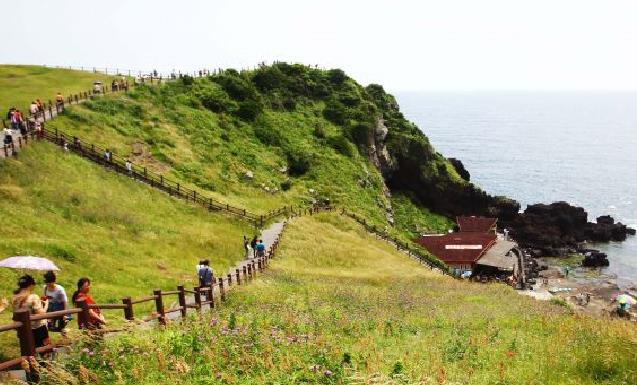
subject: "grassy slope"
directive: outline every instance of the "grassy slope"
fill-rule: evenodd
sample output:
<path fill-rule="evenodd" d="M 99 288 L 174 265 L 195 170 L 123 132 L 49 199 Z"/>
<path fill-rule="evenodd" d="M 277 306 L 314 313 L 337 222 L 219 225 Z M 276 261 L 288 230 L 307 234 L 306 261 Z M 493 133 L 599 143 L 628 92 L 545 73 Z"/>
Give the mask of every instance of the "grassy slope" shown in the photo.
<path fill-rule="evenodd" d="M 620 321 L 596 320 L 570 315 L 563 308 L 535 301 L 501 285 L 476 285 L 434 275 L 394 251 L 391 247 L 364 234 L 357 225 L 336 215 L 323 214 L 301 219 L 290 226 L 277 258 L 269 271 L 255 282 L 231 293 L 228 303 L 202 320 L 193 317 L 186 325 L 175 325 L 163 331 L 141 332 L 108 341 L 97 349 L 94 359 L 78 353 L 66 368 L 76 372 L 80 362 L 104 381 L 131 384 L 258 384 L 338 383 L 447 384 L 628 384 L 637 382 L 637 332 L 632 324 Z M 142 356 L 131 353 L 120 358 L 121 352 L 145 352 Z M 331 378 L 324 375 L 324 370 L 333 371 Z M 321 365 L 317 372 L 310 369 L 315 365 Z"/>
<path fill-rule="evenodd" d="M 146 149 L 145 155 L 129 157 L 134 162 L 164 173 L 188 186 L 195 186 L 220 200 L 256 211 L 264 211 L 288 204 L 306 204 L 321 197 L 329 197 L 334 203 L 357 211 L 378 224 L 385 223 L 383 210 L 385 199 L 380 188 L 381 176 L 366 158 L 356 153 L 352 156 L 345 156 L 325 144 L 325 140 L 314 135 L 315 126 L 321 126 L 328 137 L 339 130 L 320 116 L 320 105 L 310 103 L 298 106 L 295 112 L 266 111 L 256 124 L 248 124 L 237 119 L 192 106 L 183 97 L 167 95 L 170 91 L 144 88 L 125 96 L 115 96 L 73 107 L 49 125 L 96 143 L 101 143 L 123 156 L 129 156 L 135 143 L 142 143 Z M 279 170 L 288 164 L 280 148 L 263 144 L 256 138 L 255 129 L 265 127 L 312 155 L 313 166 L 307 174 L 292 179 L 292 188 L 288 191 L 280 191 L 275 194 L 265 192 L 262 186 L 280 189 L 281 183 L 289 178 L 288 174 Z M 426 211 L 421 211 L 420 221 L 425 228 L 436 229 L 444 219 Z M 248 169 L 254 173 L 254 180 L 250 181 L 243 176 Z M 162 107 L 162 99 L 172 101 Z"/>
<path fill-rule="evenodd" d="M 14 106 L 27 114 L 29 104 L 38 97 L 47 104 L 49 100 L 53 100 L 57 92 L 61 92 L 65 97 L 72 94 L 87 91 L 93 87 L 93 81 L 99 80 L 109 85 L 114 77 L 101 74 L 64 69 L 58 69 L 27 65 L 0 65 L 0 109 L 4 118 L 9 108 Z"/>
<path fill-rule="evenodd" d="M 51 258 L 61 269 L 59 280 L 71 295 L 78 277 L 88 276 L 93 280 L 94 296 L 98 302 L 119 302 L 125 294 L 137 297 L 149 295 L 156 286 L 173 290 L 180 281 L 190 285 L 195 281 L 194 266 L 200 258 L 210 258 L 216 269 L 225 269 L 240 259 L 242 251 L 242 235 L 253 231 L 245 223 L 192 207 L 179 200 L 174 200 L 144 185 L 107 171 L 74 155 L 64 153 L 50 144 L 36 143 L 22 151 L 18 160 L 0 160 L 0 216 L 2 220 L 2 236 L 0 240 L 0 256 L 5 257 L 15 255 L 37 255 Z M 0 293 L 6 297 L 13 290 L 20 272 L 8 269 L 0 269 Z M 0 322 L 5 322 L 11 316 L 5 311 L 0 317 Z M 11 340 L 15 339 L 13 333 L 1 333 L 1 339 L 10 334 Z M 43 282 L 38 273 L 36 281 Z"/>

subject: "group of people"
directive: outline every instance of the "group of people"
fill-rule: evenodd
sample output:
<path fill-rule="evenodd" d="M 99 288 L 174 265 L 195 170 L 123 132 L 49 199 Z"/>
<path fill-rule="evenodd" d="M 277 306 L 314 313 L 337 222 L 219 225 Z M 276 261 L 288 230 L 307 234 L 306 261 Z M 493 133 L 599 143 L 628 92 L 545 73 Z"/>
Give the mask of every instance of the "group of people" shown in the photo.
<path fill-rule="evenodd" d="M 42 133 L 44 118 L 39 114 L 42 114 L 44 110 L 44 105 L 38 98 L 36 101 L 32 101 L 29 110 L 31 115 L 27 120 L 22 112 L 14 107 L 11 107 L 7 113 L 6 117 L 9 122 L 9 126 L 4 128 L 3 133 L 3 144 L 11 147 L 15 149 L 15 141 L 14 137 L 20 135 L 25 137 L 30 130 L 35 132 L 40 138 Z"/>
<path fill-rule="evenodd" d="M 35 315 L 64 310 L 68 309 L 68 299 L 64 287 L 56 283 L 57 277 L 53 271 L 48 271 L 43 276 L 45 284 L 41 296 L 35 293 L 36 287 L 36 281 L 32 276 L 27 274 L 20 277 L 18 281 L 18 287 L 14 292 L 11 303 L 14 311 L 27 310 L 31 315 Z M 71 316 L 60 316 L 45 320 L 38 320 L 30 322 L 36 348 L 50 344 L 49 331 L 61 332 L 64 336 L 66 332 L 66 326 Z M 88 305 L 96 304 L 90 294 L 91 282 L 89 278 L 83 277 L 78 280 L 77 289 L 70 298 L 76 308 L 80 302 L 84 302 Z M 99 308 L 88 310 L 88 319 L 83 323 L 78 322 L 80 329 L 98 329 L 107 323 Z"/>
<path fill-rule="evenodd" d="M 123 76 L 121 79 L 117 80 L 118 79 L 113 79 L 111 85 L 111 89 L 113 92 L 120 91 L 128 91 L 128 80 L 125 80 Z"/>
<path fill-rule="evenodd" d="M 245 253 L 246 259 L 255 258 L 260 258 L 265 256 L 266 247 L 262 239 L 258 239 L 256 235 L 249 241 L 247 237 L 244 234 L 243 242 Z"/>

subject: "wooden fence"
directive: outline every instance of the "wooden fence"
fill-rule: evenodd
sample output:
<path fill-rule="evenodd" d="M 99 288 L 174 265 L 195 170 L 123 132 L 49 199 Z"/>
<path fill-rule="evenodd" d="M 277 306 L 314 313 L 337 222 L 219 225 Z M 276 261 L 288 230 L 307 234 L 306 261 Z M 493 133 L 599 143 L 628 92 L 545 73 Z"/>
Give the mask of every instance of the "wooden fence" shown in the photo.
<path fill-rule="evenodd" d="M 141 319 L 145 322 L 156 320 L 160 325 L 166 325 L 170 319 L 184 318 L 190 310 L 203 311 L 206 306 L 210 309 L 220 305 L 225 301 L 228 290 L 233 286 L 244 285 L 251 281 L 268 267 L 271 259 L 275 257 L 282 234 L 279 234 L 264 257 L 255 258 L 242 263 L 226 275 L 213 278 L 213 283 L 209 286 L 196 286 L 192 290 L 186 289 L 184 285 L 177 285 L 176 290 L 164 291 L 155 288 L 150 296 L 134 299 L 130 297 L 123 297 L 121 303 L 86 304 L 83 300 L 77 303 L 78 307 L 60 311 L 31 315 L 28 310 L 19 310 L 13 312 L 13 322 L 0 326 L 0 332 L 16 330 L 20 348 L 20 356 L 10 360 L 0 363 L 0 372 L 30 362 L 32 356 L 51 352 L 64 344 L 52 344 L 36 348 L 30 324 L 35 321 L 53 319 L 73 314 L 77 315 L 79 325 L 87 325 L 89 317 L 89 310 L 97 308 L 104 310 L 119 310 L 123 312 L 123 318 L 130 321 L 138 319 L 134 307 L 142 303 L 154 302 L 155 310 Z M 166 309 L 170 299 L 178 305 Z"/>

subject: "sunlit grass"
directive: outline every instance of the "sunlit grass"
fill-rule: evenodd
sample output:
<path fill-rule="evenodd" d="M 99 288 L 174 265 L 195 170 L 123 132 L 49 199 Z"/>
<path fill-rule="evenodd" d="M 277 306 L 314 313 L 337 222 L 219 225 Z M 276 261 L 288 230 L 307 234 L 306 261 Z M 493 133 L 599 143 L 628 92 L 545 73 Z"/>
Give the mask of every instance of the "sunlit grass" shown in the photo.
<path fill-rule="evenodd" d="M 232 292 L 227 303 L 203 318 L 192 317 L 184 324 L 174 324 L 164 331 L 140 332 L 113 339 L 93 348 L 96 355 L 76 354 L 67 369 L 77 371 L 80 364 L 102 380 L 130 384 L 266 384 L 330 383 L 369 384 L 633 384 L 637 379 L 637 332 L 632 324 L 621 321 L 597 320 L 571 315 L 562 308 L 520 296 L 507 286 L 472 284 L 433 274 L 385 244 L 370 237 L 348 219 L 331 213 L 297 220 L 285 234 L 280 253 L 272 263 L 272 269 L 252 283 Z"/>

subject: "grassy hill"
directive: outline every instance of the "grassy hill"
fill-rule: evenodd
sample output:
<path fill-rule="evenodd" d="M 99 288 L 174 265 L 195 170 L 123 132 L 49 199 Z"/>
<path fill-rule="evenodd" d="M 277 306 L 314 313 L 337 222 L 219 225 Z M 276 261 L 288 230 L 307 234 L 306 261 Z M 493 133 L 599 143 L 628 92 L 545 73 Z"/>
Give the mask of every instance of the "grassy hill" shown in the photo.
<path fill-rule="evenodd" d="M 9 108 L 14 106 L 26 113 L 31 102 L 37 98 L 48 104 L 48 100 L 53 100 L 57 92 L 61 92 L 65 97 L 76 93 L 87 91 L 92 88 L 94 81 L 101 81 L 109 85 L 115 77 L 98 73 L 96 74 L 88 72 L 28 65 L 0 65 L 0 110 L 4 119 Z"/>
<path fill-rule="evenodd" d="M 15 255 L 36 255 L 51 258 L 61 270 L 59 280 L 71 294 L 79 277 L 88 276 L 93 280 L 94 295 L 97 302 L 120 302 L 122 297 L 128 295 L 137 297 L 149 295 L 154 287 L 174 290 L 179 281 L 191 285 L 196 282 L 194 267 L 200 259 L 209 258 L 217 270 L 226 269 L 242 258 L 242 235 L 252 233 L 253 229 L 245 223 L 228 217 L 208 213 L 127 178 L 107 171 L 74 155 L 68 154 L 47 143 L 35 143 L 22 150 L 18 159 L 0 160 L 0 217 L 2 221 L 2 236 L 0 240 L 0 254 L 3 258 Z M 0 268 L 0 297 L 9 298 L 22 271 Z M 0 356 L 7 354 L 5 342 L 15 340 L 13 333 L 2 333 Z M 7 311 L 0 313 L 0 323 L 7 322 L 12 314 Z M 42 283 L 42 277 L 38 275 L 35 280 Z"/>
<path fill-rule="evenodd" d="M 637 332 L 633 325 L 622 321 L 596 320 L 572 315 L 564 308 L 535 301 L 501 285 L 476 285 L 432 274 L 384 243 L 370 237 L 357 225 L 333 213 L 295 220 L 286 234 L 279 254 L 267 272 L 251 284 L 232 292 L 227 303 L 202 319 L 193 316 L 186 324 L 175 324 L 165 330 L 141 332 L 107 341 L 96 349 L 93 358 L 78 352 L 68 370 L 75 371 L 82 364 L 103 382 L 126 384 L 362 384 L 366 383 L 383 384 L 628 384 L 637 382 L 636 358 Z M 142 355 L 121 353 L 147 352 Z"/>

